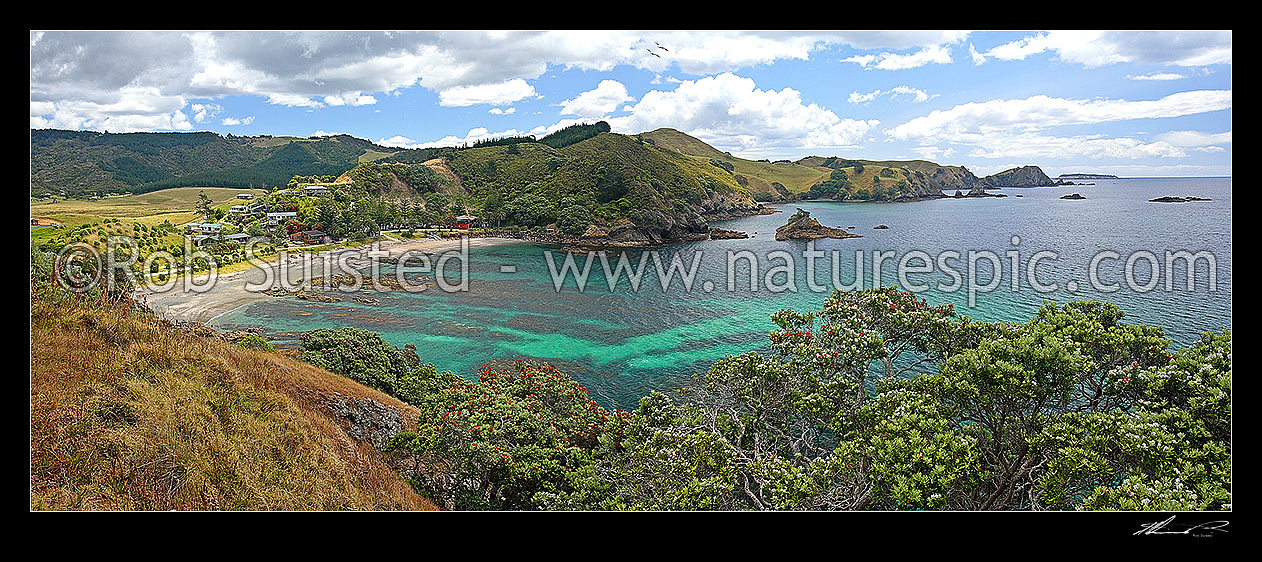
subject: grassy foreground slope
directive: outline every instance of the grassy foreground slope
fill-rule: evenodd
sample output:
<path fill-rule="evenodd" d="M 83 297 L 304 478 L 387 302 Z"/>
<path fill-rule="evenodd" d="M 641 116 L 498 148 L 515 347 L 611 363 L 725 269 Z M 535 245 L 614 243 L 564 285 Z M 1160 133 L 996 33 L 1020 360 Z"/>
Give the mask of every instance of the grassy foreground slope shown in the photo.
<path fill-rule="evenodd" d="M 330 408 L 339 397 L 366 397 L 401 410 L 403 420 L 416 419 L 415 410 L 398 400 L 342 377 L 274 353 L 248 350 L 221 340 L 185 334 L 155 319 L 117 305 L 92 304 L 48 292 L 33 298 L 31 308 L 31 509 L 182 510 L 286 510 L 433 509 L 433 505 L 415 493 L 373 446 L 351 439 Z"/>

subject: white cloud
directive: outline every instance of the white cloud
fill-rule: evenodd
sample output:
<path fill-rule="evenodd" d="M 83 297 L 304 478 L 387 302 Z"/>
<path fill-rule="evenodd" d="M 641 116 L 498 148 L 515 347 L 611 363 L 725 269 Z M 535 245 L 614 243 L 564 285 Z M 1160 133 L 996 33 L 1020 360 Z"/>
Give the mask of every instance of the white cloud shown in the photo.
<path fill-rule="evenodd" d="M 419 142 L 403 136 L 398 135 L 376 141 L 377 144 L 384 146 L 409 149 L 420 148 L 448 147 L 471 144 L 482 140 L 523 135 L 519 131 L 513 129 L 492 133 L 486 127 L 476 127 L 468 131 L 464 137 L 457 137 L 452 134 L 436 140 L 425 142 Z"/>
<path fill-rule="evenodd" d="M 1230 64 L 1232 59 L 1232 31 L 1097 31 L 1065 30 L 1042 33 L 1000 45 L 986 52 L 985 57 L 1003 60 L 1021 60 L 1033 55 L 1053 51 L 1060 60 L 1080 64 L 1088 68 L 1127 62 L 1184 66 L 1200 66 L 1216 64 Z"/>
<path fill-rule="evenodd" d="M 1023 134 L 979 135 L 972 139 L 964 138 L 956 142 L 978 145 L 967 156 L 983 158 L 1025 158 L 1030 160 L 1043 159 L 1128 159 L 1184 157 L 1188 154 L 1181 148 L 1164 141 L 1146 142 L 1131 137 L 1110 138 L 1099 135 L 1086 135 L 1067 137 L 1059 137 L 1027 133 Z"/>
<path fill-rule="evenodd" d="M 86 100 L 63 100 L 54 102 L 31 100 L 30 128 L 53 128 L 124 132 L 163 130 L 170 131 L 190 130 L 194 128 L 188 116 L 182 110 L 188 105 L 183 97 L 164 95 L 156 87 L 125 86 L 117 90 L 112 98 L 100 101 Z"/>
<path fill-rule="evenodd" d="M 495 115 L 508 115 L 512 114 L 516 112 L 516 107 L 510 107 L 506 109 L 503 109 L 499 107 L 493 107 L 487 112 Z"/>
<path fill-rule="evenodd" d="M 32 101 L 30 104 L 30 116 L 35 117 L 52 114 L 56 109 L 56 105 L 52 102 L 44 102 Z"/>
<path fill-rule="evenodd" d="M 901 54 L 889 52 L 884 52 L 877 55 L 868 54 L 849 57 L 841 60 L 844 62 L 854 62 L 867 69 L 870 65 L 874 68 L 885 70 L 897 70 L 915 68 L 931 64 L 944 64 L 952 62 L 949 48 L 941 45 L 936 45 L 923 48 L 916 52 L 908 54 Z"/>
<path fill-rule="evenodd" d="M 496 105 L 507 105 L 524 99 L 541 97 L 536 92 L 532 86 L 521 79 L 514 79 L 506 82 L 471 86 L 458 86 L 440 92 L 440 105 L 447 107 L 460 107 L 483 104 Z"/>
<path fill-rule="evenodd" d="M 276 93 L 268 95 L 267 103 L 275 105 L 281 105 L 293 107 L 304 107 L 315 108 L 324 107 L 324 104 L 320 102 L 305 96 L 293 94 Z"/>
<path fill-rule="evenodd" d="M 599 121 L 599 119 L 589 118 L 581 118 L 575 119 L 567 118 L 559 121 L 551 125 L 545 126 L 539 126 L 530 130 L 529 133 L 537 138 L 540 138 L 564 128 L 578 124 L 591 124 Z"/>
<path fill-rule="evenodd" d="M 190 109 L 194 112 L 193 120 L 197 123 L 202 123 L 222 111 L 222 107 L 216 104 L 201 104 L 195 103 L 190 105 Z"/>
<path fill-rule="evenodd" d="M 1232 132 L 1228 131 L 1223 133 L 1205 133 L 1194 131 L 1171 131 L 1157 136 L 1158 138 L 1175 146 L 1184 147 L 1206 147 L 1223 144 L 1230 144 L 1232 141 Z"/>
<path fill-rule="evenodd" d="M 504 103 L 536 95 L 521 85 L 545 74 L 551 68 L 605 71 L 624 65 L 663 74 L 669 69 L 692 74 L 710 74 L 785 60 L 804 60 L 828 45 L 846 45 L 858 49 L 931 49 L 969 37 L 966 31 L 926 31 L 786 32 L 778 31 L 526 31 L 492 32 L 466 30 L 438 32 L 295 32 L 261 31 L 193 32 L 34 31 L 30 33 L 31 103 L 55 103 L 60 113 L 42 109 L 34 117 L 43 121 L 100 127 L 106 120 L 129 127 L 183 127 L 183 121 L 173 113 L 188 100 L 210 100 L 232 95 L 258 96 L 275 105 L 312 109 L 341 105 L 367 105 L 376 101 L 374 94 L 398 95 L 401 90 L 417 85 L 438 92 L 448 106 Z M 128 100 L 127 88 L 145 88 L 181 102 L 174 107 L 135 107 L 125 114 L 69 113 L 80 104 L 112 105 Z"/>
<path fill-rule="evenodd" d="M 240 119 L 232 117 L 227 117 L 222 120 L 222 125 L 229 126 L 245 125 L 249 125 L 253 123 L 256 118 L 253 116 L 249 116 Z"/>
<path fill-rule="evenodd" d="M 975 65 L 981 65 L 987 60 L 986 56 L 982 54 L 977 51 L 971 42 L 969 45 L 969 54 Z"/>
<path fill-rule="evenodd" d="M 1040 95 L 1018 100 L 995 100 L 962 104 L 947 110 L 936 110 L 927 115 L 912 119 L 885 132 L 898 140 L 920 139 L 941 140 L 971 133 L 986 133 L 1000 131 L 1034 131 L 1057 126 L 1101 123 L 1120 120 L 1166 118 L 1214 111 L 1231 108 L 1232 90 L 1201 90 L 1176 93 L 1156 100 L 1133 101 L 1108 99 L 1080 100 L 1057 98 Z"/>
<path fill-rule="evenodd" d="M 1181 92 L 1155 100 L 1132 101 L 1103 99 L 1077 100 L 1038 96 L 1017 100 L 996 100 L 958 105 L 948 110 L 937 110 L 885 131 L 891 139 L 920 142 L 926 145 L 945 143 L 972 147 L 967 156 L 978 158 L 1077 159 L 1185 158 L 1188 148 L 1201 151 L 1214 151 L 1209 146 L 1230 141 L 1230 133 L 1210 135 L 1187 131 L 1166 133 L 1153 141 L 1127 137 L 1108 137 L 1097 134 L 1063 136 L 1044 134 L 1044 130 L 1055 127 L 1093 124 L 1124 120 L 1169 118 L 1231 108 L 1231 90 Z"/>
<path fill-rule="evenodd" d="M 622 102 L 634 101 L 633 97 L 629 96 L 626 88 L 622 83 L 615 80 L 602 80 L 595 89 L 584 92 L 573 98 L 561 102 L 561 115 L 576 115 L 582 117 L 599 117 L 614 112 Z"/>
<path fill-rule="evenodd" d="M 684 81 L 673 91 L 649 91 L 630 109 L 630 115 L 608 119 L 615 132 L 636 133 L 663 127 L 677 128 L 723 149 L 753 155 L 773 155 L 787 149 L 843 148 L 856 146 L 880 122 L 840 118 L 832 111 L 814 104 L 805 104 L 796 90 L 785 88 L 779 91 L 758 89 L 752 79 L 726 73 L 715 76 Z"/>
<path fill-rule="evenodd" d="M 911 101 L 919 103 L 937 96 L 937 94 L 931 95 L 923 90 L 903 85 L 899 85 L 887 91 L 877 90 L 868 93 L 852 92 L 848 98 L 849 103 L 855 104 L 868 103 L 882 96 L 888 96 L 892 99 L 896 99 L 900 96 L 909 96 Z"/>
<path fill-rule="evenodd" d="M 354 106 L 359 106 L 375 104 L 377 101 L 374 96 L 364 94 L 360 92 L 350 92 L 342 94 L 329 96 L 324 96 L 324 103 L 330 106 L 341 106 L 345 105 Z"/>
<path fill-rule="evenodd" d="M 848 102 L 853 104 L 868 103 L 874 100 L 883 93 L 881 90 L 876 90 L 869 93 L 852 92 L 848 98 Z"/>
<path fill-rule="evenodd" d="M 1151 73 L 1146 75 L 1127 75 L 1126 77 L 1131 80 L 1142 81 L 1167 81 L 1184 79 L 1186 76 L 1174 73 Z"/>
<path fill-rule="evenodd" d="M 377 139 L 376 144 L 387 147 L 404 148 L 416 148 L 419 143 L 410 138 L 398 135 L 387 138 Z"/>
<path fill-rule="evenodd" d="M 923 159 L 932 160 L 943 159 L 951 157 L 955 152 L 954 147 L 948 147 L 944 149 L 934 146 L 920 146 L 912 148 L 912 150 L 918 153 Z"/>

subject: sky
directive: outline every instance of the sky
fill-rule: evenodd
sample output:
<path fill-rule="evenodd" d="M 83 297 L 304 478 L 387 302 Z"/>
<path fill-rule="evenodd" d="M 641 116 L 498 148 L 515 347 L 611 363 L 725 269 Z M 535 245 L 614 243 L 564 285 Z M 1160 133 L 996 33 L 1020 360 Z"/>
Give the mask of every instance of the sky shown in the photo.
<path fill-rule="evenodd" d="M 1227 176 L 1231 174 L 1232 31 L 587 31 L 412 32 L 362 31 L 30 31 L 30 127 L 107 131 L 213 131 L 221 134 L 314 136 L 344 133 L 394 147 L 448 146 L 507 135 L 541 135 L 578 122 L 608 121 L 614 132 L 632 134 L 664 127 L 679 129 L 736 156 L 753 159 L 796 159 L 811 155 L 874 159 L 928 159 L 943 164 L 964 165 L 979 176 L 1030 163 L 1050 174 L 1089 172 L 1133 176 Z"/>

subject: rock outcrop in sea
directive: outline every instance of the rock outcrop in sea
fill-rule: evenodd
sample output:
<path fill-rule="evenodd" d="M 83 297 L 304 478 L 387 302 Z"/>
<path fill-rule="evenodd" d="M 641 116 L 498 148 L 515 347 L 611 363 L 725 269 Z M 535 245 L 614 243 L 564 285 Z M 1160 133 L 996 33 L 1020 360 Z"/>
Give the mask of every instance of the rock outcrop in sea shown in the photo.
<path fill-rule="evenodd" d="M 854 234 L 842 229 L 823 226 L 816 220 L 810 217 L 810 213 L 802 209 L 798 209 L 785 225 L 780 227 L 776 230 L 775 239 L 781 241 L 787 240 L 802 239 L 836 238 L 840 239 L 861 237 L 860 235 Z"/>
<path fill-rule="evenodd" d="M 710 239 L 714 240 L 729 239 L 744 239 L 749 238 L 748 234 L 744 232 L 728 230 L 711 226 L 710 231 Z"/>

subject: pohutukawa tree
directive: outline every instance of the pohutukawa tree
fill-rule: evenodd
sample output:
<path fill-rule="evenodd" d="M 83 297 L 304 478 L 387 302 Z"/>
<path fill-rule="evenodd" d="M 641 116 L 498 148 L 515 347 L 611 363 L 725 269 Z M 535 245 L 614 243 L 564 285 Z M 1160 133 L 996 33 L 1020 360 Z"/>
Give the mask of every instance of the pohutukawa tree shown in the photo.
<path fill-rule="evenodd" d="M 462 379 L 451 380 L 446 388 L 431 394 L 419 406 L 422 412 L 417 430 L 397 435 L 390 448 L 413 455 L 422 469 L 413 474 L 413 483 L 435 500 L 452 509 L 536 509 L 536 494 L 565 492 L 571 470 L 591 464 L 598 449 L 617 449 L 629 414 L 619 411 L 609 412 L 591 399 L 585 387 L 547 364 L 516 362 L 512 368 L 496 371 L 483 366 L 476 383 Z"/>
<path fill-rule="evenodd" d="M 1169 353 L 1160 328 L 1122 324 L 1117 306 L 1095 302 L 1044 305 L 1030 322 L 1021 325 L 977 323 L 955 313 L 950 306 L 930 306 L 911 294 L 885 288 L 833 294 L 817 314 L 778 311 L 772 318 L 780 328 L 770 334 L 774 354 L 746 353 L 721 360 L 674 401 L 659 393 L 644 398 L 627 425 L 625 437 L 572 475 L 568 490 L 539 498 L 547 507 L 603 509 L 1087 509 L 1106 508 L 1219 509 L 1230 506 L 1230 335 L 1209 336 L 1182 355 Z"/>
<path fill-rule="evenodd" d="M 483 368 L 477 383 L 417 368 L 409 374 L 409 400 L 422 409 L 417 431 L 400 435 L 392 448 L 414 457 L 416 486 L 447 507 L 473 509 L 955 509 L 959 510 L 1072 509 L 1206 510 L 1230 508 L 1231 333 L 1207 334 L 1189 349 L 1171 353 L 1160 328 L 1124 324 L 1118 307 L 1100 302 L 1046 303 L 1027 324 L 980 323 L 890 287 L 832 294 L 818 313 L 776 312 L 770 353 L 749 352 L 720 360 L 675 397 L 653 392 L 631 414 L 607 411 L 592 400 L 582 386 L 549 365 L 525 363 L 500 371 Z"/>

